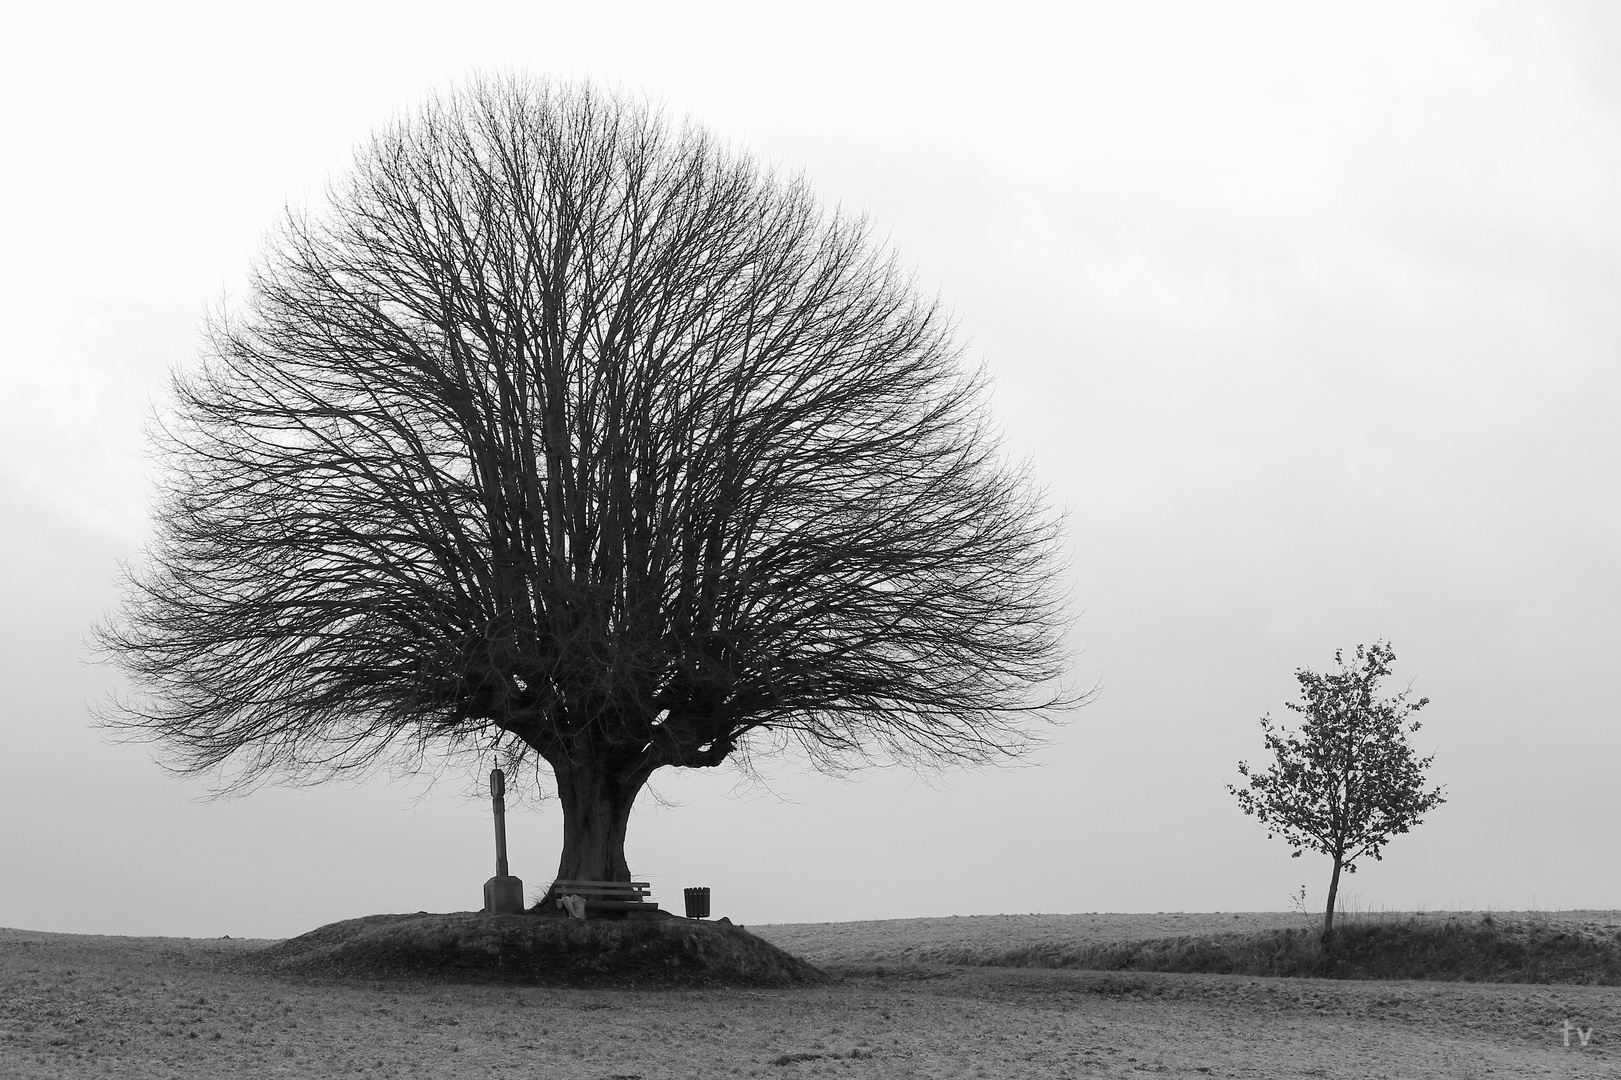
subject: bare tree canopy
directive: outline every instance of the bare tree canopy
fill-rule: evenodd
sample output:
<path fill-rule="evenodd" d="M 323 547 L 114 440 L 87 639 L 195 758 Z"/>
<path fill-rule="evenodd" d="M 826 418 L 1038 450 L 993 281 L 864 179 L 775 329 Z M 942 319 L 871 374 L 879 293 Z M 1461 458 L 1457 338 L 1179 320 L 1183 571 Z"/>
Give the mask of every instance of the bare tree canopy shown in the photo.
<path fill-rule="evenodd" d="M 1382 700 L 1375 696 L 1379 681 L 1388 675 L 1395 655 L 1388 642 L 1377 641 L 1371 646 L 1357 645 L 1353 665 L 1346 665 L 1342 651 L 1335 651 L 1336 671 L 1324 674 L 1301 668 L 1296 673 L 1303 700 L 1286 706 L 1305 717 L 1298 734 L 1274 727 L 1268 716 L 1261 719 L 1265 744 L 1275 760 L 1265 772 L 1252 771 L 1246 762 L 1237 766 L 1250 785 L 1243 789 L 1227 784 L 1246 814 L 1255 816 L 1268 830 L 1268 838 L 1279 834 L 1293 849 L 1292 858 L 1308 848 L 1329 856 L 1333 864 L 1324 921 L 1324 938 L 1332 934 L 1334 910 L 1342 870 L 1355 873 L 1358 858 L 1380 859 L 1386 843 L 1421 823 L 1425 814 L 1445 801 L 1441 787 L 1425 792 L 1425 774 L 1435 757 L 1416 758 L 1406 738 L 1422 726 L 1412 716 L 1429 703 L 1427 697 L 1410 703 L 1407 690 Z"/>
<path fill-rule="evenodd" d="M 292 212 L 257 269 L 246 309 L 214 319 L 202 365 L 175 378 L 178 407 L 159 440 L 166 478 L 148 564 L 129 577 L 124 609 L 97 632 L 140 689 L 104 712 L 107 723 L 159 740 L 183 771 L 228 770 L 235 786 L 273 775 L 300 782 L 436 749 L 542 759 L 552 770 L 566 819 L 561 877 L 628 881 L 623 830 L 634 796 L 660 766 L 706 767 L 795 740 L 825 766 L 874 760 L 985 761 L 1024 748 L 1033 714 L 1077 701 L 1062 688 L 1064 599 L 1056 590 L 1058 524 L 1024 473 L 1005 464 L 983 413 L 983 378 L 963 370 L 948 320 L 871 241 L 864 221 L 822 209 L 801 180 L 779 180 L 697 130 L 600 91 L 503 79 L 455 92 L 375 135 L 318 213 Z"/>

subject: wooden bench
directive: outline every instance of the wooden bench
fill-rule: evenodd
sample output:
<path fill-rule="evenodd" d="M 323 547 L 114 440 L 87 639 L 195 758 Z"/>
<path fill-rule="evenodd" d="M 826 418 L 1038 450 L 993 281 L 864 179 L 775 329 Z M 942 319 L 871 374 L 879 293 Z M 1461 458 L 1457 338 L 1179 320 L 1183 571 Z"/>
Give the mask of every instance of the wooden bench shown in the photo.
<path fill-rule="evenodd" d="M 588 910 L 645 911 L 657 910 L 657 905 L 647 900 L 650 895 L 650 884 L 643 882 L 613 882 L 570 880 L 558 880 L 553 883 L 552 894 L 558 897 L 572 895 L 580 897 L 585 903 Z"/>

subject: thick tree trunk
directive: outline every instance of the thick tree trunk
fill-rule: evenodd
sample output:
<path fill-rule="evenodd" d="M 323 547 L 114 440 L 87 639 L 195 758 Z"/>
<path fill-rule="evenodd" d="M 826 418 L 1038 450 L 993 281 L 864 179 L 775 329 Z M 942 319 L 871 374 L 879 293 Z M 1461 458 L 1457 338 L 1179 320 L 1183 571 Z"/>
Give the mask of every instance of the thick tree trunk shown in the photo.
<path fill-rule="evenodd" d="M 1330 884 L 1328 892 L 1322 939 L 1326 942 L 1330 940 L 1333 932 L 1333 921 L 1338 887 L 1342 868 L 1343 856 L 1335 856 Z"/>
<path fill-rule="evenodd" d="M 631 875 L 625 856 L 625 842 L 629 815 L 635 799 L 647 777 L 641 777 L 627 784 L 610 769 L 589 765 L 554 769 L 558 794 L 563 814 L 563 845 L 556 880 L 576 880 L 630 882 Z M 549 908 L 556 901 L 552 889 L 541 902 Z"/>

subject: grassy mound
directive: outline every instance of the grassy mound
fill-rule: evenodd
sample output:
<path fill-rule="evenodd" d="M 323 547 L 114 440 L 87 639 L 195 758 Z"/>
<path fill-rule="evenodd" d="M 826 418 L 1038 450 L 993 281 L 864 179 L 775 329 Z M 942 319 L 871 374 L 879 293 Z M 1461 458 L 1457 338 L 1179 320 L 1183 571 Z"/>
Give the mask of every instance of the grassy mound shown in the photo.
<path fill-rule="evenodd" d="M 413 915 L 377 915 L 335 923 L 246 955 L 241 962 L 270 972 L 321 977 L 420 978 L 455 981 L 649 989 L 712 986 L 797 986 L 828 981 L 822 971 L 733 925 L 668 918 L 645 920 L 577 920 L 525 914 L 420 913 Z"/>
<path fill-rule="evenodd" d="M 1337 928 L 1331 948 L 1324 948 L 1317 930 L 1291 929 L 1205 936 L 1179 936 L 1121 943 L 1027 947 L 990 954 L 929 957 L 933 962 L 1002 966 L 1339 978 L 1621 985 L 1621 932 L 1537 923 L 1533 920 L 1507 920 L 1487 915 L 1472 924 L 1454 918 L 1443 922 L 1414 918 L 1396 921 L 1351 922 Z"/>

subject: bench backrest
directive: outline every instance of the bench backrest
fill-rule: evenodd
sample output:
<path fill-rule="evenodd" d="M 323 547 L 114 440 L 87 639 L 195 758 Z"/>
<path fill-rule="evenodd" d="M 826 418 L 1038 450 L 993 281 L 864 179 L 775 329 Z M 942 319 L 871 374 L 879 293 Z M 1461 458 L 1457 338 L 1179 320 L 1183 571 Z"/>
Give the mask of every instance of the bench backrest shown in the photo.
<path fill-rule="evenodd" d="M 639 899 L 650 896 L 650 884 L 645 882 L 613 882 L 566 880 L 554 881 L 553 889 L 556 893 L 578 895 L 584 898 L 614 898 L 633 897 Z"/>

